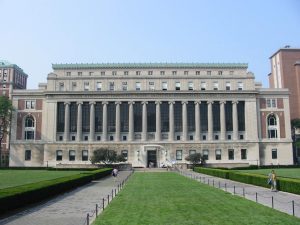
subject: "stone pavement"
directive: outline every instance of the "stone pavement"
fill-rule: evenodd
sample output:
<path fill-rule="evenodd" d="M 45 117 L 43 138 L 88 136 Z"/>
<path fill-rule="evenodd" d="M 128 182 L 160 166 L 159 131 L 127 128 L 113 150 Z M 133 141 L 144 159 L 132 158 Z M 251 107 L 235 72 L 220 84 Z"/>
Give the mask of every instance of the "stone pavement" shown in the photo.
<path fill-rule="evenodd" d="M 119 183 L 123 181 L 126 177 L 130 175 L 131 171 L 120 171 L 116 182 L 111 176 L 109 176 L 95 181 L 71 191 L 58 196 L 50 200 L 22 211 L 6 218 L 0 220 L 0 225 L 71 225 L 85 225 L 87 213 L 91 214 L 95 209 L 96 204 L 101 205 L 103 198 L 107 198 L 108 193 L 111 195 L 112 189 L 116 189 Z"/>
<path fill-rule="evenodd" d="M 276 192 L 272 192 L 270 189 L 262 187 L 238 182 L 211 176 L 186 170 L 182 170 L 178 172 L 185 176 L 189 177 L 198 181 L 217 188 L 221 189 L 230 193 L 241 196 L 264 205 L 286 213 L 300 218 L 300 195 L 280 191 Z"/>

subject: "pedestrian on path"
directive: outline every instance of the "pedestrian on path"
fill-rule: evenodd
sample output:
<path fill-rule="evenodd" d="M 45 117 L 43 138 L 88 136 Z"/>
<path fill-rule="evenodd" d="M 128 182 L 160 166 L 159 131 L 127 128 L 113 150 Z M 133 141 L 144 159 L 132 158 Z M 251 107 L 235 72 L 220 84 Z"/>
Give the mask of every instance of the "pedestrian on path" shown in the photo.
<path fill-rule="evenodd" d="M 271 175 L 271 191 L 277 191 L 277 178 L 276 174 L 274 170 L 272 170 Z"/>
<path fill-rule="evenodd" d="M 114 168 L 112 172 L 112 176 L 114 177 L 114 181 L 118 180 L 117 179 L 118 172 L 117 168 Z"/>

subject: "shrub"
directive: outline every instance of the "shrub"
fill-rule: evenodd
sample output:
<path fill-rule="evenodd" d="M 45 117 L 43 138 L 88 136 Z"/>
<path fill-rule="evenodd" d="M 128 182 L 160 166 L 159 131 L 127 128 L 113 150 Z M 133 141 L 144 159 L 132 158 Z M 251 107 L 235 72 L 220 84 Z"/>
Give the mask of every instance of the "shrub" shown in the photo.
<path fill-rule="evenodd" d="M 89 183 L 91 181 L 111 174 L 112 169 L 108 168 L 106 169 L 101 169 L 93 171 L 88 171 L 78 174 L 55 179 L 38 182 L 9 188 L 1 189 L 0 192 L 0 215 L 7 211 L 14 209 L 33 203 L 38 202 L 42 200 L 64 192 L 85 184 Z"/>
<path fill-rule="evenodd" d="M 228 179 L 228 177 L 229 171 L 227 171 L 219 169 L 206 168 L 200 167 L 196 167 L 195 166 L 194 171 L 197 172 L 209 175 L 218 177 Z"/>

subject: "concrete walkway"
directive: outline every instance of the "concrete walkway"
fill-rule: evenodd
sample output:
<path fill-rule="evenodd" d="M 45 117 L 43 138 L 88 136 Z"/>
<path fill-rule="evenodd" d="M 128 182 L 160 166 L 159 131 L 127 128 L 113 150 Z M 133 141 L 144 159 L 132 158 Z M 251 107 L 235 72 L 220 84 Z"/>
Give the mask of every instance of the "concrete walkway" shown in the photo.
<path fill-rule="evenodd" d="M 12 216 L 0 220 L 0 225 L 72 225 L 85 225 L 87 213 L 91 215 L 95 208 L 96 204 L 103 206 L 102 205 L 102 199 L 107 197 L 109 193 L 111 196 L 112 189 L 116 189 L 119 183 L 123 181 L 130 173 L 130 171 L 120 171 L 116 182 L 111 176 L 110 176 L 92 182 L 67 193 L 60 195 L 48 201 L 28 209 L 22 211 Z"/>
<path fill-rule="evenodd" d="M 214 187 L 221 189 L 230 193 L 244 197 L 250 200 L 255 201 L 261 204 L 275 209 L 286 213 L 300 218 L 300 195 L 284 192 L 279 191 L 277 192 L 273 192 L 269 189 L 262 187 L 252 185 L 238 182 L 211 176 L 186 170 L 180 170 L 179 173 L 190 178 Z"/>

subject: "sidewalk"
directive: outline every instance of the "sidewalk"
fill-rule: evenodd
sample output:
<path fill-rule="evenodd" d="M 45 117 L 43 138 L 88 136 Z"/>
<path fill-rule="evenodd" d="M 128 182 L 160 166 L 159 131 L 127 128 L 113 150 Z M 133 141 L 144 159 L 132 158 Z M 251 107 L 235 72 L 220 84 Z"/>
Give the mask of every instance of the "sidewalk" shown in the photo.
<path fill-rule="evenodd" d="M 0 225 L 71 225 L 81 225 L 85 224 L 87 212 L 91 214 L 97 203 L 100 207 L 103 198 L 107 198 L 108 193 L 111 195 L 112 189 L 116 189 L 119 183 L 125 179 L 130 173 L 130 171 L 120 171 L 116 182 L 111 176 L 109 176 L 92 182 L 67 193 L 60 195 L 48 201 L 36 206 L 24 210 L 10 217 L 0 220 Z"/>
<path fill-rule="evenodd" d="M 275 209 L 286 213 L 300 218 L 300 195 L 284 192 L 279 191 L 277 192 L 271 192 L 271 190 L 266 188 L 238 182 L 211 176 L 204 174 L 199 173 L 192 171 L 182 170 L 178 172 L 185 176 L 198 181 L 214 187 L 245 198 L 250 200 L 255 201 L 261 204 Z"/>

